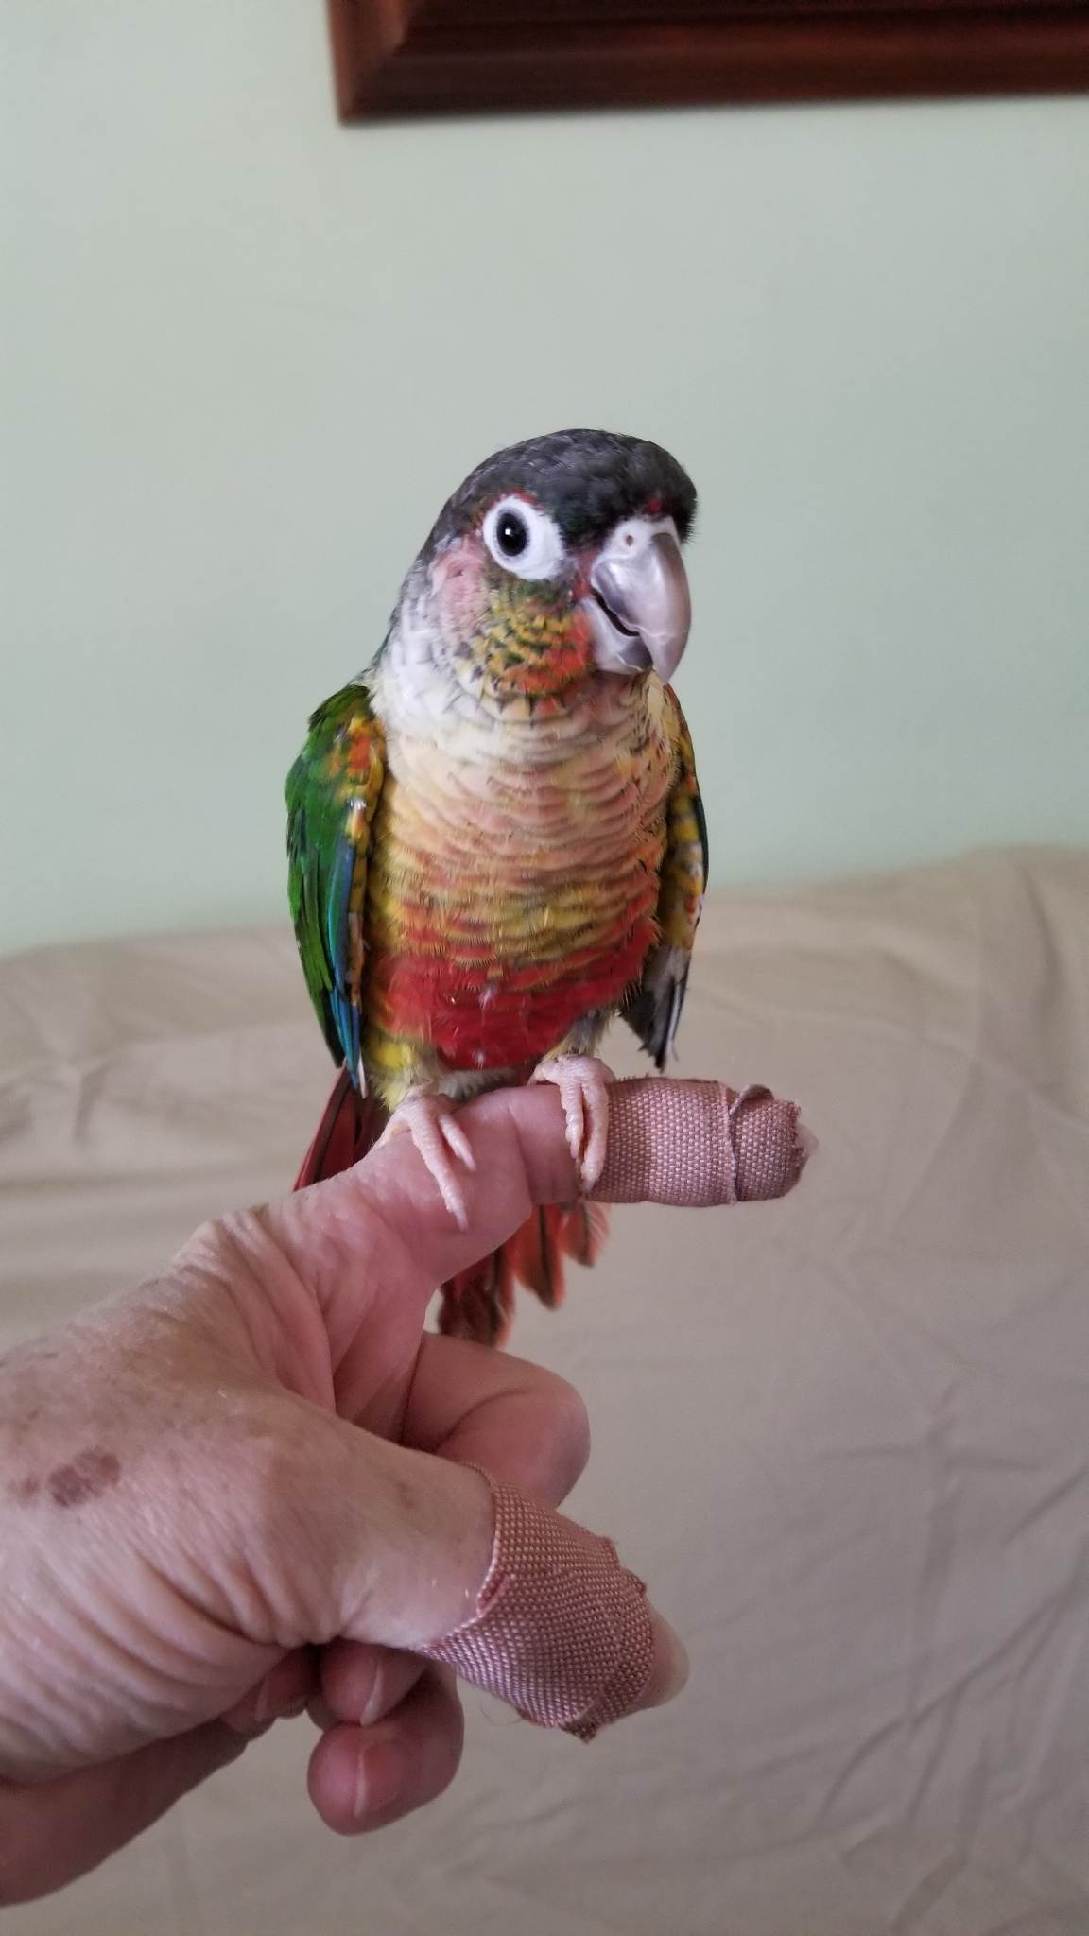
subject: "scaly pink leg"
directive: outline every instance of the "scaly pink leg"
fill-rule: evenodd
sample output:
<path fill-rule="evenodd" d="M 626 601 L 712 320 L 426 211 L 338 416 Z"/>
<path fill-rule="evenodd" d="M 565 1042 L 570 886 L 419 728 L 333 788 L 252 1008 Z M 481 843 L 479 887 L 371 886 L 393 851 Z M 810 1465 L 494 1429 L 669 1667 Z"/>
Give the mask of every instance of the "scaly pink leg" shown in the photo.
<path fill-rule="evenodd" d="M 600 1176 L 605 1158 L 609 1119 L 608 1085 L 614 1080 L 612 1071 L 597 1057 L 573 1054 L 561 1054 L 540 1062 L 529 1080 L 553 1083 L 559 1087 L 566 1125 L 566 1140 L 579 1172 L 580 1188 L 587 1194 L 592 1191 Z"/>
<path fill-rule="evenodd" d="M 468 1212 L 458 1166 L 473 1172 L 476 1166 L 471 1144 L 455 1119 L 456 1103 L 441 1094 L 409 1094 L 395 1109 L 376 1147 L 381 1147 L 403 1132 L 409 1134 L 438 1189 L 445 1207 L 461 1230 L 468 1227 Z"/>

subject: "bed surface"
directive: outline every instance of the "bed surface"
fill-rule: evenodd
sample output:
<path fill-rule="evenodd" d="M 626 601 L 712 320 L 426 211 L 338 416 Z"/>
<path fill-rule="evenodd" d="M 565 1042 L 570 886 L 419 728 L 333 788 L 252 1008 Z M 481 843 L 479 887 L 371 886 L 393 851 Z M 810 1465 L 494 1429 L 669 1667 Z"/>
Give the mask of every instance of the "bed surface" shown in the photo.
<path fill-rule="evenodd" d="M 693 971 L 677 1073 L 763 1081 L 800 1101 L 821 1146 L 795 1195 L 782 1203 L 703 1212 L 616 1210 L 611 1243 L 596 1273 L 572 1272 L 566 1308 L 555 1317 L 522 1303 L 512 1345 L 572 1378 L 590 1405 L 596 1451 L 571 1510 L 613 1536 L 687 1640 L 694 1670 L 682 1699 L 584 1746 L 531 1729 L 472 1693 L 463 1773 L 443 1801 L 405 1824 L 358 1844 L 335 1840 L 309 1812 L 302 1787 L 310 1724 L 282 1725 L 129 1850 L 66 1894 L 8 1915 L 10 1936 L 368 1932 L 367 1936 L 999 1936 L 1086 1936 L 1089 1931 L 1089 854 L 1038 848 L 774 897 L 712 896 Z M 54 948 L 0 962 L 0 1346 L 154 1270 L 203 1217 L 286 1189 L 324 1097 L 330 1074 L 286 928 Z M 618 1032 L 616 1067 L 640 1067 Z"/>

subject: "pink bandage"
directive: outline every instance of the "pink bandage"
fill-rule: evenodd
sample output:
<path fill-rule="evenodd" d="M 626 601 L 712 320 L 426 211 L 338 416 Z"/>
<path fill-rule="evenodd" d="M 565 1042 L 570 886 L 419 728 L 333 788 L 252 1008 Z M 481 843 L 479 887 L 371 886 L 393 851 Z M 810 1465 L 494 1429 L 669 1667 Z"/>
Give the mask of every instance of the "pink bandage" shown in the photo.
<path fill-rule="evenodd" d="M 491 1488 L 495 1515 L 491 1561 L 471 1620 L 420 1652 L 451 1667 L 467 1682 L 508 1702 L 527 1720 L 590 1740 L 599 1729 L 631 1711 L 646 1687 L 654 1657 L 654 1639 L 644 1584 L 619 1562 L 613 1544 L 482 1473 Z"/>
<path fill-rule="evenodd" d="M 705 1207 L 781 1197 L 796 1184 L 813 1143 L 800 1126 L 798 1106 L 755 1084 L 737 1093 L 718 1081 L 660 1079 L 652 1077 L 615 1082 L 609 1086 L 609 1135 L 603 1171 L 591 1195 L 600 1202 L 653 1202 L 684 1207 Z"/>

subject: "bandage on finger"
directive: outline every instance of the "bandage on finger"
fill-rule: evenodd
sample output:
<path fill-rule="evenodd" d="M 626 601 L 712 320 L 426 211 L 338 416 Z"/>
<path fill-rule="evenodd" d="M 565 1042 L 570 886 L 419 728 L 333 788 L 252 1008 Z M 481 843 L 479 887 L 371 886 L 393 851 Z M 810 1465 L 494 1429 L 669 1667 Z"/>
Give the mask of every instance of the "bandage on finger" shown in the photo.
<path fill-rule="evenodd" d="M 683 1207 L 705 1207 L 778 1198 L 795 1185 L 815 1142 L 800 1125 L 798 1106 L 756 1084 L 738 1092 L 717 1081 L 667 1080 L 652 1077 L 620 1081 L 609 1086 L 609 1133 L 604 1165 L 591 1197 L 604 1203 L 652 1202 Z"/>
<path fill-rule="evenodd" d="M 655 1654 L 654 1632 L 644 1584 L 620 1563 L 613 1544 L 483 1473 L 493 1494 L 494 1528 L 490 1565 L 471 1618 L 449 1635 L 420 1650 L 429 1658 L 449 1665 L 467 1682 L 505 1701 L 527 1720 L 590 1740 L 600 1728 L 631 1712 L 647 1689 Z"/>

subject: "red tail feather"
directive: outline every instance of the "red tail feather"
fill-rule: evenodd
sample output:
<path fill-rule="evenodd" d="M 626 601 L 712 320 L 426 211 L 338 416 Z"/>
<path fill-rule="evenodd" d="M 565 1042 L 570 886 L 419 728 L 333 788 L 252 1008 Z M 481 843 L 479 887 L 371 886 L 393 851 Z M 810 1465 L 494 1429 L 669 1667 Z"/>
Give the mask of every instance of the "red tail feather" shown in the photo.
<path fill-rule="evenodd" d="M 346 1170 L 363 1157 L 379 1138 L 388 1120 L 388 1112 L 376 1098 L 360 1096 L 351 1081 L 346 1069 L 342 1068 L 324 1110 L 315 1136 L 304 1158 L 293 1187 L 297 1190 Z"/>
<path fill-rule="evenodd" d="M 514 1283 L 508 1245 L 503 1247 L 455 1275 L 443 1285 L 440 1313 L 440 1329 L 444 1334 L 466 1338 L 485 1344 L 500 1344 L 509 1334 L 513 1305 Z"/>
<path fill-rule="evenodd" d="M 589 1267 L 597 1260 L 607 1229 L 607 1214 L 603 1207 L 580 1200 L 571 1204 L 540 1206 L 497 1252 L 451 1277 L 443 1287 L 439 1328 L 446 1334 L 469 1338 L 490 1345 L 501 1345 L 509 1334 L 515 1281 L 522 1283 L 552 1309 L 562 1302 L 565 1286 L 564 1258 L 569 1257 Z"/>

